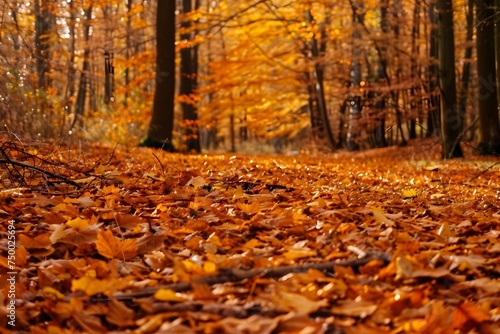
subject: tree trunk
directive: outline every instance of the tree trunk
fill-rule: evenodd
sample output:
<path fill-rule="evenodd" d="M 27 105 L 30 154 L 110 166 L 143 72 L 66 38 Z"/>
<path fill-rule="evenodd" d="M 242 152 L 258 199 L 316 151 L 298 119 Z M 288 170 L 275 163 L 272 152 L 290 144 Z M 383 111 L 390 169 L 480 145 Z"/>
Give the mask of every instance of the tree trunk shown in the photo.
<path fill-rule="evenodd" d="M 34 0 L 35 26 L 35 49 L 36 65 L 38 84 L 38 88 L 43 89 L 47 89 L 50 84 L 49 79 L 47 75 L 49 71 L 49 44 L 47 40 L 47 35 L 49 34 L 53 17 L 50 7 L 51 5 L 51 1 L 43 0 Z"/>
<path fill-rule="evenodd" d="M 500 101 L 500 89 L 498 88 L 500 84 L 500 23 L 497 21 L 494 28 L 495 51 L 496 67 L 496 76 L 497 98 L 497 102 Z M 498 21 L 498 16 L 500 12 L 500 0 L 495 0 L 494 19 Z M 497 153 L 496 154 L 500 154 L 500 146 L 498 142 L 493 143 L 492 151 Z M 497 129 L 497 134 L 500 132 Z M 496 116 L 498 119 L 498 112 Z M 498 122 L 496 119 L 495 122 Z"/>
<path fill-rule="evenodd" d="M 181 104 L 183 115 L 183 129 L 186 147 L 188 151 L 200 152 L 200 146 L 198 122 L 198 117 L 195 102 L 192 97 L 196 89 L 196 79 L 197 75 L 196 71 L 197 67 L 197 46 L 183 48 L 180 52 L 181 56 L 180 90 L 180 94 L 183 98 L 183 102 Z M 180 38 L 183 41 L 191 41 L 193 34 L 190 32 L 191 24 L 190 20 L 184 19 L 181 24 L 183 31 Z M 185 14 L 192 11 L 192 0 L 183 0 L 183 13 Z"/>
<path fill-rule="evenodd" d="M 438 91 L 439 83 L 438 64 L 434 61 L 438 59 L 438 33 L 437 24 L 438 18 L 436 4 L 431 1 L 429 5 L 428 16 L 429 14 L 429 22 L 431 29 L 429 39 L 430 48 L 429 49 L 429 56 L 431 63 L 428 67 L 428 80 L 429 84 L 428 89 L 429 98 L 428 103 L 428 116 L 427 125 L 428 129 L 427 134 L 430 136 L 441 137 L 440 107 Z"/>
<path fill-rule="evenodd" d="M 73 116 L 73 119 L 70 126 L 70 131 L 74 127 L 77 122 L 81 125 L 82 117 L 84 113 L 88 86 L 89 81 L 90 67 L 90 49 L 89 45 L 90 35 L 90 31 L 92 16 L 92 6 L 89 6 L 85 11 L 85 26 L 84 37 L 86 42 L 85 46 L 84 55 L 84 59 L 77 94 Z"/>
<path fill-rule="evenodd" d="M 420 51 L 419 48 L 420 24 L 420 12 L 421 0 L 416 0 L 414 6 L 411 45 L 412 52 L 410 69 L 411 71 L 410 105 L 409 130 L 409 139 L 413 139 L 417 138 L 416 125 L 417 127 L 417 119 L 421 116 L 420 111 L 421 113 L 420 93 L 420 67 L 418 61 Z"/>
<path fill-rule="evenodd" d="M 160 147 L 168 151 L 173 151 L 172 137 L 174 122 L 175 73 L 175 19 L 176 1 L 157 1 L 156 35 L 156 84 L 153 105 L 152 118 L 149 125 L 147 138 L 140 144 L 143 146 L 156 147 Z"/>
<path fill-rule="evenodd" d="M 462 70 L 461 85 L 459 92 L 458 102 L 459 110 L 461 117 L 465 120 L 466 109 L 467 109 L 468 92 L 470 77 L 470 73 L 472 53 L 472 45 L 474 22 L 474 0 L 468 0 L 467 3 L 466 28 L 466 41 L 468 46 L 465 50 L 464 57 L 465 62 L 464 62 Z"/>
<path fill-rule="evenodd" d="M 442 151 L 442 157 L 445 159 L 461 157 L 463 156 L 460 145 L 460 139 L 463 121 L 459 112 L 456 97 L 455 64 L 454 35 L 453 23 L 452 0 L 437 0 L 438 20 L 438 44 L 439 66 L 439 86 L 441 94 L 440 98 L 441 110 Z"/>
<path fill-rule="evenodd" d="M 65 111 L 70 113 L 72 109 L 72 98 L 75 92 L 76 70 L 75 66 L 76 38 L 76 12 L 77 10 L 74 6 L 74 2 L 72 1 L 68 3 L 69 9 L 68 9 L 70 17 L 68 23 L 68 27 L 70 39 L 69 44 L 69 54 L 68 69 L 66 90 L 65 99 Z"/>
<path fill-rule="evenodd" d="M 335 147 L 335 141 L 330 122 L 326 103 L 323 78 L 323 71 L 322 66 L 318 62 L 320 55 L 320 47 L 314 35 L 311 39 L 311 59 L 314 64 L 312 75 L 307 74 L 309 89 L 311 123 L 314 135 L 322 140 L 326 140 L 328 146 L 332 151 Z M 309 9 L 306 13 L 308 23 L 311 24 L 315 21 L 311 11 Z M 326 49 L 326 42 L 322 42 L 321 49 Z"/>
<path fill-rule="evenodd" d="M 376 147 L 387 147 L 388 145 L 385 135 L 385 105 L 386 103 L 385 98 L 380 92 L 375 95 L 375 127 L 373 131 L 374 143 Z M 382 45 L 379 49 L 378 62 L 375 81 L 381 86 L 384 79 L 386 79 L 387 74 L 386 47 Z M 382 0 L 380 3 L 380 26 L 382 31 L 386 36 L 389 32 L 390 26 L 388 20 L 388 0 Z M 387 85 L 389 86 L 391 82 L 387 81 Z"/>
<path fill-rule="evenodd" d="M 353 31 L 352 36 L 353 44 L 352 48 L 351 71 L 350 83 L 352 91 L 358 91 L 361 81 L 361 65 L 360 60 L 361 52 L 357 44 L 359 39 L 361 38 L 360 27 L 362 23 L 363 17 L 361 13 L 362 4 L 357 2 L 356 3 L 352 2 L 351 4 L 353 13 Z M 351 97 L 349 107 L 349 113 L 347 134 L 346 143 L 347 149 L 350 151 L 354 151 L 359 149 L 358 139 L 360 130 L 359 125 L 359 120 L 361 116 L 361 96 L 355 93 L 351 93 Z"/>
<path fill-rule="evenodd" d="M 496 79 L 495 62 L 495 18 L 494 0 L 478 0 L 476 4 L 477 28 L 477 57 L 478 83 L 478 98 L 480 133 L 480 141 L 478 149 L 479 153 L 487 155 L 491 155 L 500 153 L 500 127 L 499 123 Z"/>
<path fill-rule="evenodd" d="M 105 31 L 104 59 L 105 74 L 104 85 L 104 103 L 109 104 L 114 101 L 114 67 L 113 63 L 114 53 L 113 49 L 114 43 L 114 30 L 108 26 L 106 26 Z M 113 8 L 113 5 L 104 5 L 102 9 L 103 14 L 103 18 L 105 21 L 109 21 L 116 12 Z"/>

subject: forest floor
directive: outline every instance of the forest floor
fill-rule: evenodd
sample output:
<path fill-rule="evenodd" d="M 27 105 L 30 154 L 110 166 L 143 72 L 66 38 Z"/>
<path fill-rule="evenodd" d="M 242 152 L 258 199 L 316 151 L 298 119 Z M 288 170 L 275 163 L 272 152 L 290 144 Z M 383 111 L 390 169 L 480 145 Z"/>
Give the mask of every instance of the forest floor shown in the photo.
<path fill-rule="evenodd" d="M 142 148 L 114 148 L 90 145 L 71 149 L 49 145 L 24 145 L 5 142 L 0 145 L 0 275 L 0 326 L 17 333 L 129 332 L 134 333 L 364 333 L 500 333 L 500 167 L 498 158 L 478 157 L 466 150 L 469 158 L 440 162 L 438 145 L 425 139 L 403 148 L 392 147 L 353 154 L 279 156 L 227 155 L 180 155 Z"/>

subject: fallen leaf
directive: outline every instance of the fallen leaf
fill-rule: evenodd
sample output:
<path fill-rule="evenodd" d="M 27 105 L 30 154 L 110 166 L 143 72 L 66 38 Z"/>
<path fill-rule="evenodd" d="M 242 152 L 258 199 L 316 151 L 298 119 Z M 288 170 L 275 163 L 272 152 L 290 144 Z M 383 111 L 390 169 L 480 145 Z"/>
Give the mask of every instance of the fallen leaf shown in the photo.
<path fill-rule="evenodd" d="M 136 241 L 132 239 L 121 240 L 115 237 L 112 232 L 108 229 L 99 233 L 97 236 L 96 246 L 99 253 L 103 256 L 109 259 L 116 258 L 130 259 L 136 256 Z"/>

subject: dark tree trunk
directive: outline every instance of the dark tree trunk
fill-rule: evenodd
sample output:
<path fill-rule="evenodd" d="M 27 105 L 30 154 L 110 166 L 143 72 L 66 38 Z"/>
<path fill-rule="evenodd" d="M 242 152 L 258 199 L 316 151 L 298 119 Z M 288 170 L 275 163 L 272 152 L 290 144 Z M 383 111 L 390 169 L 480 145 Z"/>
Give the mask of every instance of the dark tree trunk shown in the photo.
<path fill-rule="evenodd" d="M 175 19 L 176 1 L 157 1 L 156 35 L 156 47 L 157 51 L 156 68 L 156 85 L 153 104 L 152 118 L 149 125 L 147 138 L 140 144 L 144 146 L 160 147 L 168 151 L 173 151 L 172 136 L 174 124 L 174 107 L 175 85 Z"/>
<path fill-rule="evenodd" d="M 420 92 L 419 79 L 420 73 L 418 60 L 420 51 L 419 48 L 420 24 L 420 12 L 421 0 L 416 0 L 413 15 L 413 21 L 411 45 L 412 45 L 411 69 L 411 78 L 410 101 L 410 116 L 408 128 L 409 128 L 409 139 L 413 139 L 417 138 L 417 134 L 416 130 L 417 122 L 416 120 L 421 114 Z"/>
<path fill-rule="evenodd" d="M 323 70 L 322 66 L 318 61 L 320 57 L 320 49 L 326 49 L 326 42 L 322 41 L 319 47 L 317 39 L 313 36 L 311 40 L 310 48 L 312 61 L 314 62 L 313 73 L 306 75 L 308 83 L 309 100 L 311 121 L 314 136 L 322 140 L 326 140 L 328 146 L 332 151 L 335 147 L 335 140 L 328 115 L 328 111 L 326 103 L 323 78 Z M 312 25 L 315 20 L 310 9 L 306 12 L 307 22 Z"/>
<path fill-rule="evenodd" d="M 180 52 L 181 56 L 180 91 L 180 95 L 183 96 L 183 101 L 181 105 L 183 113 L 183 127 L 185 142 L 188 151 L 200 152 L 200 147 L 198 123 L 198 117 L 196 109 L 196 103 L 192 97 L 196 89 L 197 65 L 197 46 L 185 47 Z M 183 29 L 183 33 L 180 37 L 182 41 L 192 41 L 191 22 L 185 18 L 180 25 Z M 192 0 L 183 0 L 183 13 L 185 14 L 192 11 Z"/>
<path fill-rule="evenodd" d="M 478 85 L 478 98 L 480 133 L 479 153 L 487 155 L 500 153 L 500 130 L 498 109 L 495 62 L 495 38 L 494 33 L 495 17 L 494 0 L 478 0 L 476 4 L 477 28 L 477 55 Z"/>
<path fill-rule="evenodd" d="M 439 85 L 441 93 L 440 100 L 441 110 L 442 148 L 442 157 L 445 159 L 462 157 L 463 155 L 460 145 L 460 139 L 463 122 L 458 107 L 456 97 L 455 62 L 455 52 L 452 4 L 452 0 L 437 0 L 439 45 L 438 49 L 439 61 Z"/>
<path fill-rule="evenodd" d="M 104 84 L 104 103 L 109 104 L 114 101 L 114 67 L 113 62 L 114 54 L 113 50 L 114 40 L 114 30 L 106 26 L 105 33 L 104 62 L 104 71 L 105 75 Z M 103 17 L 106 21 L 110 20 L 112 15 L 116 15 L 112 5 L 104 5 L 102 9 L 103 11 Z"/>
<path fill-rule="evenodd" d="M 459 110 L 461 116 L 465 121 L 465 112 L 466 114 L 469 87 L 472 50 L 473 31 L 474 25 L 474 0 L 467 0 L 467 11 L 466 20 L 467 26 L 466 37 L 467 47 L 464 54 L 464 64 L 462 70 L 461 82 L 461 86 L 459 92 L 458 102 Z"/>
<path fill-rule="evenodd" d="M 496 71 L 496 76 L 497 98 L 497 102 L 500 101 L 500 88 L 499 90 L 500 84 L 500 22 L 499 24 L 498 19 L 500 12 L 500 0 L 495 0 L 494 15 L 494 20 L 496 20 L 494 31 L 495 49 Z M 497 155 L 500 154 L 500 146 L 498 142 L 492 142 L 492 147 L 491 151 L 496 152 Z M 499 121 L 495 118 L 494 123 Z M 500 132 L 497 128 L 497 135 Z M 496 117 L 498 118 L 498 114 L 497 112 Z M 497 122 L 497 127 L 499 126 Z"/>
<path fill-rule="evenodd" d="M 381 93 L 375 94 L 375 127 L 373 132 L 374 140 L 375 147 L 386 147 L 388 144 L 385 135 L 385 99 Z M 383 81 L 385 78 L 389 86 L 390 84 L 386 77 L 388 77 L 387 72 L 386 50 L 385 46 L 381 46 L 378 51 L 379 55 L 378 66 L 375 81 L 381 86 Z M 390 26 L 388 20 L 388 0 L 382 0 L 380 3 L 380 13 L 381 17 L 380 22 L 381 29 L 384 34 L 388 34 Z"/>
<path fill-rule="evenodd" d="M 435 2 L 430 2 L 428 11 L 429 17 L 429 22 L 431 29 L 429 39 L 429 55 L 431 63 L 428 67 L 428 83 L 429 81 L 428 92 L 429 96 L 428 103 L 428 115 L 427 126 L 428 130 L 427 133 L 428 137 L 433 136 L 438 138 L 441 136 L 440 107 L 439 96 L 438 91 L 439 87 L 438 74 L 438 35 L 437 22 L 438 18 L 436 6 Z"/>

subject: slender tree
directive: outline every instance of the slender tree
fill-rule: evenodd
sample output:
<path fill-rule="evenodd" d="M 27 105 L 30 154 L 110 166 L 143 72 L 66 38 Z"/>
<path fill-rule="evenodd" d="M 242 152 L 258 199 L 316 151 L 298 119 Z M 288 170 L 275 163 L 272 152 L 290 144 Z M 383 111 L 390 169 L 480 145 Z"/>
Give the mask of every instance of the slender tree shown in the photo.
<path fill-rule="evenodd" d="M 156 84 L 153 105 L 152 118 L 149 125 L 147 137 L 140 145 L 144 146 L 162 148 L 168 151 L 174 151 L 174 147 L 172 141 L 174 122 L 175 71 L 175 19 L 176 1 L 172 0 L 165 1 L 159 0 L 157 4 L 156 33 Z"/>
<path fill-rule="evenodd" d="M 437 0 L 438 22 L 438 45 L 439 67 L 439 80 L 441 112 L 442 157 L 445 159 L 461 157 L 463 156 L 459 141 L 460 139 L 463 122 L 457 102 L 455 70 L 455 53 L 453 21 L 452 0 Z"/>
<path fill-rule="evenodd" d="M 474 0 L 467 0 L 466 25 L 466 38 L 467 46 L 464 53 L 464 63 L 462 69 L 461 84 L 458 98 L 461 115 L 465 115 L 467 104 L 469 88 L 471 67 L 471 62 L 473 47 L 473 42 L 472 44 L 474 29 Z"/>
<path fill-rule="evenodd" d="M 429 97 L 428 102 L 427 136 L 441 137 L 440 109 L 439 96 L 438 92 L 439 88 L 438 61 L 438 30 L 437 26 L 438 20 L 437 10 L 435 1 L 431 1 L 429 4 L 428 13 L 430 30 L 429 39 L 429 53 L 430 63 L 427 68 L 428 78 L 427 76 L 428 83 L 427 88 Z"/>
<path fill-rule="evenodd" d="M 69 58 L 67 64 L 67 79 L 65 99 L 65 111 L 69 113 L 71 112 L 72 102 L 73 96 L 75 93 L 76 69 L 75 65 L 76 43 L 76 20 L 77 8 L 75 8 L 74 1 L 70 1 L 68 5 L 69 18 L 67 22 L 68 26 L 69 38 Z"/>
<path fill-rule="evenodd" d="M 353 15 L 353 24 L 352 41 L 353 39 L 352 55 L 350 71 L 351 78 L 350 79 L 351 87 L 354 91 L 358 90 L 361 82 L 361 62 L 360 64 L 361 52 L 359 42 L 361 38 L 361 26 L 363 22 L 363 16 L 361 13 L 363 4 L 359 2 L 351 2 L 351 4 Z M 358 122 L 361 116 L 361 96 L 357 93 L 351 93 L 351 99 L 349 105 L 349 111 L 348 126 L 346 142 L 347 149 L 350 151 L 358 150 L 359 146 L 358 139 L 360 130 Z"/>
<path fill-rule="evenodd" d="M 91 67 L 90 62 L 90 48 L 89 44 L 90 38 L 90 33 L 92 16 L 93 6 L 89 5 L 85 10 L 85 21 L 84 36 L 86 43 L 84 54 L 84 59 L 82 67 L 75 105 L 74 110 L 73 119 L 70 126 L 71 130 L 77 122 L 82 122 L 82 117 L 84 113 L 85 109 L 85 105 L 87 96 L 87 91 L 89 83 L 89 79 Z"/>
<path fill-rule="evenodd" d="M 180 64 L 180 95 L 183 96 L 183 101 L 181 104 L 183 115 L 183 122 L 185 142 L 188 151 L 200 152 L 200 146 L 198 122 L 198 116 L 196 108 L 196 104 L 192 97 L 195 93 L 197 82 L 197 56 L 198 50 L 197 46 L 184 47 L 180 52 L 181 59 Z M 184 18 L 181 24 L 182 31 L 181 38 L 182 41 L 188 41 L 192 40 L 193 34 L 190 30 L 192 25 L 190 19 Z M 193 10 L 192 5 L 192 0 L 183 0 L 183 14 L 189 13 Z M 199 6 L 199 1 L 197 1 L 197 6 Z"/>
<path fill-rule="evenodd" d="M 331 127 L 326 103 L 324 85 L 324 74 L 322 66 L 319 62 L 320 52 L 326 50 L 326 33 L 325 29 L 320 29 L 324 41 L 319 45 L 316 37 L 313 35 L 310 42 L 310 56 L 314 64 L 312 72 L 307 74 L 308 82 L 309 104 L 311 120 L 311 124 L 313 129 L 313 133 L 321 140 L 325 140 L 330 149 L 335 149 L 335 139 Z M 307 10 L 305 14 L 309 25 L 315 24 L 315 19 L 311 10 Z"/>
<path fill-rule="evenodd" d="M 50 84 L 48 75 L 50 63 L 49 62 L 50 58 L 49 51 L 49 45 L 47 38 L 52 25 L 54 16 L 51 10 L 51 0 L 34 0 L 35 26 L 35 44 L 36 66 L 38 82 L 38 88 L 47 89 Z"/>
<path fill-rule="evenodd" d="M 500 127 L 498 111 L 497 88 L 496 82 L 495 59 L 494 31 L 495 17 L 494 0 L 477 0 L 476 5 L 477 29 L 477 57 L 478 83 L 478 98 L 480 133 L 480 141 L 478 149 L 479 153 L 487 155 L 500 153 Z"/>

